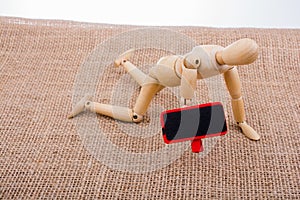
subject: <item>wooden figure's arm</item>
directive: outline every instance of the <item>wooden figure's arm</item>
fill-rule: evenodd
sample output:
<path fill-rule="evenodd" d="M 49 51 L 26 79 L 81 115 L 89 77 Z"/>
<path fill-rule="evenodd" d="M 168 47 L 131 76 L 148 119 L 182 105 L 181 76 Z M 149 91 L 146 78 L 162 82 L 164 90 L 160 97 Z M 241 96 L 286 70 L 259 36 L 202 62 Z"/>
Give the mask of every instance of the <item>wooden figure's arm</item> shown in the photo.
<path fill-rule="evenodd" d="M 194 97 L 194 93 L 196 89 L 197 81 L 197 69 L 189 69 L 182 66 L 181 82 L 180 87 L 180 94 L 182 98 L 186 100 L 190 100 Z"/>
<path fill-rule="evenodd" d="M 244 65 L 249 64 L 253 62 L 257 59 L 258 55 L 258 46 L 254 40 L 248 38 L 244 38 L 244 39 L 239 40 L 224 48 L 223 50 L 216 53 L 216 59 L 219 64 L 222 65 L 226 64 L 227 65 Z"/>
<path fill-rule="evenodd" d="M 237 68 L 235 67 L 231 69 L 224 73 L 224 79 L 228 90 L 232 98 L 231 102 L 235 121 L 239 124 L 238 125 L 242 130 L 246 137 L 247 137 L 253 140 L 259 140 L 260 138 L 259 134 L 251 127 L 246 123 L 246 119 L 245 112 L 244 103 L 241 91 L 241 84 Z"/>

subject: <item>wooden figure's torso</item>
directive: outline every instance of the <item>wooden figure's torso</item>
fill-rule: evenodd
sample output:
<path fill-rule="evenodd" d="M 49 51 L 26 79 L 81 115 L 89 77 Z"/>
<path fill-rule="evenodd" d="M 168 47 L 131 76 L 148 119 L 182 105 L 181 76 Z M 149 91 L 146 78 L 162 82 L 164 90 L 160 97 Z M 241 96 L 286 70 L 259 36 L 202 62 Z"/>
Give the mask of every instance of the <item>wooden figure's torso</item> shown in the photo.
<path fill-rule="evenodd" d="M 181 76 L 184 59 L 184 56 L 173 55 L 167 56 L 161 58 L 154 67 L 150 69 L 150 74 L 149 72 L 150 77 L 156 79 L 158 83 L 164 86 L 169 87 L 173 87 L 180 86 L 181 82 Z M 197 79 L 202 79 L 221 74 L 228 70 L 230 67 L 226 65 L 219 65 L 216 60 L 215 57 L 216 52 L 221 50 L 224 48 L 216 45 L 203 45 L 202 48 L 203 48 L 201 56 L 199 59 L 201 59 L 201 64 L 197 71 L 198 71 L 197 75 Z"/>

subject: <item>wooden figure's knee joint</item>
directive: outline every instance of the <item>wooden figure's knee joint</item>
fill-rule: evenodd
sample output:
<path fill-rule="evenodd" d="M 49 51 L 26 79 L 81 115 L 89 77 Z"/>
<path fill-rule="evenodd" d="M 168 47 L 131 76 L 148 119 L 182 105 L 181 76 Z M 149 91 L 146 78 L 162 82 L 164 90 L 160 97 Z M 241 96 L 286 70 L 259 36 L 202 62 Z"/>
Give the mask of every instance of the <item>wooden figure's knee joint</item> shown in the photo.
<path fill-rule="evenodd" d="M 133 122 L 138 123 L 142 121 L 143 119 L 143 115 L 140 115 L 134 112 L 133 112 L 132 116 L 132 120 Z"/>

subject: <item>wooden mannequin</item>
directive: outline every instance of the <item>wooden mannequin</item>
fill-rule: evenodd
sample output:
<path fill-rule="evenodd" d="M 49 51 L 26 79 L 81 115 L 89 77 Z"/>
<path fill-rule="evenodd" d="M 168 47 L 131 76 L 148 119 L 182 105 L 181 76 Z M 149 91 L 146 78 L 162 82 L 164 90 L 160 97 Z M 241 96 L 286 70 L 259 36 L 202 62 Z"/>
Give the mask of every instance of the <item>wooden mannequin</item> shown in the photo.
<path fill-rule="evenodd" d="M 224 74 L 224 78 L 228 91 L 232 98 L 232 106 L 234 118 L 241 129 L 245 136 L 253 140 L 259 140 L 260 136 L 246 122 L 244 107 L 241 91 L 241 85 L 237 69 L 234 65 L 244 65 L 252 63 L 257 59 L 258 53 L 258 47 L 254 40 L 245 38 L 237 41 L 225 48 L 215 45 L 203 45 L 194 47 L 192 51 L 183 56 L 174 55 L 161 58 L 155 67 L 151 68 L 148 75 L 145 74 L 130 62 L 129 59 L 135 50 L 130 50 L 124 53 L 117 58 L 114 63 L 115 67 L 122 66 L 134 78 L 141 87 L 141 90 L 133 109 L 129 108 L 99 103 L 90 101 L 90 97 L 86 96 L 79 102 L 76 105 L 68 117 L 70 119 L 86 109 L 96 113 L 108 116 L 121 121 L 130 122 L 141 122 L 154 95 L 165 87 L 180 87 L 180 94 L 187 105 L 193 97 L 196 89 L 196 83 L 197 79 L 203 79 L 220 74 Z"/>

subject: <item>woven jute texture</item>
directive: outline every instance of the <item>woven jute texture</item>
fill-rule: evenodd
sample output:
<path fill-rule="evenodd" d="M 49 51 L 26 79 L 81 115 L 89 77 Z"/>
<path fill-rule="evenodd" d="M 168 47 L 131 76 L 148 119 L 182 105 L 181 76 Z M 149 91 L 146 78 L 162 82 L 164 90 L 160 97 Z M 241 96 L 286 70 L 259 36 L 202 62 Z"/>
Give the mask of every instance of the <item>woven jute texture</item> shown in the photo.
<path fill-rule="evenodd" d="M 122 123 L 107 117 L 85 113 L 68 121 L 67 116 L 75 102 L 82 97 L 76 95 L 76 88 L 89 88 L 88 81 L 80 81 L 80 75 L 85 64 L 94 62 L 90 55 L 96 55 L 100 45 L 123 33 L 134 30 L 140 27 L 47 20 L 34 20 L 5 17 L 0 17 L 0 24 L 0 199 L 182 199 L 300 199 L 300 139 L 299 134 L 300 100 L 300 33 L 299 29 L 226 29 L 195 27 L 167 27 L 171 30 L 190 38 L 197 44 L 215 44 L 226 46 L 239 39 L 246 37 L 254 39 L 260 47 L 258 60 L 251 65 L 239 67 L 248 122 L 261 136 L 261 141 L 251 141 L 244 136 L 234 122 L 228 93 L 225 91 L 226 116 L 228 120 L 229 133 L 214 142 L 214 146 L 204 155 L 192 153 L 188 147 L 179 157 L 168 164 L 160 166 L 157 160 L 149 161 L 160 167 L 142 171 L 139 167 L 145 163 L 137 164 L 135 173 L 130 167 L 126 168 L 127 157 L 120 158 L 114 153 L 92 152 L 103 144 L 97 140 L 97 135 L 82 135 L 82 126 L 91 134 L 93 125 L 82 124 L 82 120 L 93 119 L 97 121 L 107 140 L 111 142 L 113 148 L 117 147 L 138 156 L 157 152 L 165 146 L 161 136 L 159 121 L 151 120 L 160 113 L 148 113 L 144 121 L 139 124 Z M 139 88 L 126 73 L 124 69 L 114 68 L 112 59 L 99 74 L 95 74 L 90 78 L 98 77 L 93 99 L 101 103 L 126 104 L 133 106 Z M 147 71 L 147 64 L 159 59 L 164 54 L 164 50 L 138 49 L 132 61 Z M 178 107 L 175 96 L 167 90 L 154 97 L 155 106 L 161 104 L 164 109 Z M 198 95 L 202 102 L 209 101 L 205 85 L 200 81 Z M 109 52 L 119 53 L 127 48 L 126 41 L 119 46 L 106 46 Z M 117 168 L 123 164 L 108 165 L 109 161 L 118 163 L 118 159 L 124 159 L 123 168 Z M 124 88 L 116 94 L 112 94 L 118 84 Z M 155 40 L 159 43 L 164 39 L 150 37 L 144 41 Z M 169 151 L 165 158 L 170 158 L 176 154 L 176 148 L 173 153 Z M 176 43 L 176 37 L 169 37 L 167 41 Z M 93 144 L 86 144 L 93 140 L 98 141 Z M 130 98 L 126 89 L 131 91 Z M 122 99 L 130 99 L 122 103 Z M 150 133 L 146 138 L 142 136 Z"/>

